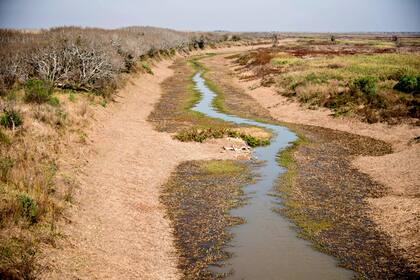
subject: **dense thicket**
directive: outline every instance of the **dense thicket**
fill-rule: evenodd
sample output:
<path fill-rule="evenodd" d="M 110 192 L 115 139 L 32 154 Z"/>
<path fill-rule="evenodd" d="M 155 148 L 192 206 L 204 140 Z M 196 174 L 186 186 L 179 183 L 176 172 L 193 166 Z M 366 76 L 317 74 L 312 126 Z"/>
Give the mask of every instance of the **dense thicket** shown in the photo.
<path fill-rule="evenodd" d="M 153 27 L 133 27 L 111 30 L 92 28 L 60 27 L 47 30 L 42 30 L 34 32 L 28 32 L 9 30 L 0 30 L 0 92 L 4 92 L 11 88 L 17 83 L 22 84 L 31 79 L 38 79 L 50 82 L 55 86 L 98 91 L 102 91 L 114 86 L 116 75 L 121 72 L 131 71 L 136 61 L 147 56 L 152 57 L 161 54 L 172 54 L 177 51 L 186 52 L 199 48 L 203 48 L 206 44 L 228 39 L 228 36 L 218 33 L 189 33 Z"/>

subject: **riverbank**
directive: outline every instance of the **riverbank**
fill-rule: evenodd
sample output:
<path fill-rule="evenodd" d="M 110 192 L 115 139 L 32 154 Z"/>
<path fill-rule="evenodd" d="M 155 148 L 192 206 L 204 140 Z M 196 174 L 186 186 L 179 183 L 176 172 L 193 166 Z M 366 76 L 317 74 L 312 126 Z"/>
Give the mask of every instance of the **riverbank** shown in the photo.
<path fill-rule="evenodd" d="M 303 109 L 290 102 L 276 103 L 277 94 L 270 92 L 271 99 L 267 97 L 270 88 L 260 88 L 249 90 L 253 83 L 240 81 L 233 70 L 234 66 L 223 55 L 206 58 L 202 61 L 211 70 L 207 77 L 225 93 L 226 99 L 225 106 L 229 112 L 250 112 L 249 108 L 258 112 L 258 118 L 264 117 L 269 121 L 273 117 L 278 120 L 298 123 L 306 125 L 290 125 L 310 140 L 310 146 L 302 145 L 293 156 L 293 160 L 301 164 L 293 180 L 295 188 L 288 198 L 293 202 L 297 212 L 288 215 L 302 226 L 306 226 L 307 234 L 327 251 L 339 257 L 345 266 L 351 267 L 362 275 L 369 277 L 405 274 L 408 275 L 410 270 L 416 270 L 415 257 L 416 240 L 414 233 L 417 227 L 415 205 L 411 204 L 413 213 L 397 212 L 410 223 L 403 226 L 405 237 L 411 247 L 403 248 L 394 241 L 402 236 L 395 232 L 396 227 L 394 224 L 394 232 L 389 232 L 378 226 L 378 219 L 373 216 L 371 201 L 387 199 L 390 194 L 389 188 L 376 182 L 362 170 L 357 170 L 351 162 L 357 157 L 368 157 L 377 161 L 392 155 L 390 145 L 370 138 L 354 135 L 320 127 L 348 130 L 361 134 L 369 132 L 369 126 L 360 124 L 359 128 L 365 127 L 357 131 L 357 125 L 346 125 L 346 121 L 341 120 L 341 125 L 332 126 L 337 120 L 331 118 L 326 121 L 326 115 L 322 118 L 317 118 L 319 111 L 307 110 L 303 116 L 308 122 L 302 121 L 301 113 Z M 383 130 L 372 128 L 373 131 L 390 139 L 398 139 L 394 143 L 394 149 L 398 149 L 402 133 L 408 141 L 416 132 L 412 129 L 399 126 L 394 133 L 389 133 L 393 129 Z M 326 216 L 336 224 L 347 224 L 339 231 L 334 227 L 319 228 Z M 373 241 L 377 250 L 364 245 Z M 331 202 L 324 207 L 327 198 Z M 336 232 L 327 238 L 328 232 Z M 331 176 L 322 176 L 324 171 Z M 356 234 L 351 239 L 348 233 Z M 349 243 L 348 239 L 359 241 Z M 415 198 L 405 197 L 414 202 Z M 412 168 L 409 173 L 414 174 Z M 401 225 L 400 218 L 397 225 Z M 342 190 L 353 190 L 348 192 Z"/>
<path fill-rule="evenodd" d="M 68 173 L 77 184 L 72 198 L 72 203 L 56 226 L 61 237 L 50 244 L 43 245 L 39 259 L 39 277 L 45 279 L 68 279 L 79 278 L 100 279 L 104 278 L 149 279 L 179 279 L 178 261 L 171 228 L 165 216 L 165 210 L 159 200 L 161 188 L 177 165 L 184 161 L 197 160 L 247 158 L 247 151 L 240 152 L 222 149 L 225 146 L 242 145 L 235 140 L 215 139 L 204 144 L 194 143 L 183 143 L 173 139 L 171 134 L 157 132 L 147 118 L 162 95 L 161 83 L 175 74 L 175 70 L 171 69 L 172 59 L 154 63 L 153 74 L 137 74 L 129 78 L 125 87 L 118 92 L 114 102 L 108 104 L 106 109 L 101 107 L 88 110 L 94 121 L 84 129 L 82 146 L 79 142 L 68 145 L 66 154 L 60 158 L 61 171 Z"/>

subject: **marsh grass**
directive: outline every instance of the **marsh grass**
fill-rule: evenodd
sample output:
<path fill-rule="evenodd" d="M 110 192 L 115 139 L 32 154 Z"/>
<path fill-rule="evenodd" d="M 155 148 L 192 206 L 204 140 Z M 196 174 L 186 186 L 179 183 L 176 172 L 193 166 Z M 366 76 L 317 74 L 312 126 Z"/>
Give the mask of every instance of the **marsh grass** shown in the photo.
<path fill-rule="evenodd" d="M 214 161 L 209 161 L 203 162 L 202 167 L 204 171 L 213 174 L 217 175 L 218 174 L 231 174 L 229 175 L 236 174 L 246 171 L 246 168 L 243 166 L 231 161 L 213 160 Z"/>
<path fill-rule="evenodd" d="M 271 134 L 268 138 L 261 138 L 258 134 L 252 135 L 256 132 L 242 133 L 237 129 L 244 127 L 217 119 L 207 117 L 201 113 L 190 110 L 200 99 L 200 93 L 196 90 L 192 79 L 196 72 L 206 68 L 199 62 L 199 57 L 186 62 L 182 59 L 177 60 L 174 66 L 176 70 L 176 74 L 166 80 L 163 84 L 164 94 L 149 117 L 149 120 L 153 122 L 158 130 L 176 133 L 174 137 L 181 141 L 191 141 L 202 142 L 208 139 L 215 138 L 232 137 L 241 138 L 249 145 L 253 147 L 263 145 L 268 145 Z M 218 91 L 217 103 L 223 104 L 223 98 Z M 255 127 L 255 131 L 263 130 Z"/>
<path fill-rule="evenodd" d="M 295 186 L 298 174 L 296 164 L 294 158 L 294 154 L 299 147 L 310 145 L 310 143 L 300 134 L 298 140 L 294 142 L 288 147 L 278 153 L 277 158 L 278 164 L 288 170 L 279 178 L 277 185 L 277 191 L 282 200 L 281 203 L 283 207 L 275 210 L 285 215 L 294 222 L 299 230 L 299 235 L 304 238 L 314 240 L 314 236 L 318 235 L 323 231 L 332 228 L 332 222 L 325 219 L 314 219 L 314 218 L 304 214 L 300 209 L 302 205 L 300 201 L 294 199 L 293 192 L 296 191 Z M 319 246 L 317 243 L 314 243 L 315 248 Z"/>
<path fill-rule="evenodd" d="M 252 179 L 249 166 L 235 161 L 211 160 L 213 161 L 195 161 L 185 162 L 179 165 L 171 176 L 169 182 L 165 184 L 161 199 L 162 203 L 166 206 L 167 214 L 174 230 L 175 242 L 179 257 L 178 267 L 182 273 L 181 279 L 187 280 L 200 279 L 206 280 L 215 279 L 222 279 L 224 275 L 212 273 L 209 269 L 210 265 L 220 266 L 231 256 L 225 249 L 226 244 L 232 238 L 232 234 L 228 231 L 229 227 L 244 223 L 243 219 L 231 215 L 229 210 L 243 205 L 246 201 L 242 188 L 245 185 L 251 183 Z"/>

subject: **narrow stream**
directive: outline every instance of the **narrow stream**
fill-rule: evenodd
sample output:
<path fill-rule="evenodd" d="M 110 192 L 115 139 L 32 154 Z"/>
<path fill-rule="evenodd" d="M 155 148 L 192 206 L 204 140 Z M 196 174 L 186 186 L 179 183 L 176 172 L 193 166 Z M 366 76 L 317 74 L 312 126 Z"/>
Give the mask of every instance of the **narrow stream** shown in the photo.
<path fill-rule="evenodd" d="M 245 192 L 251 198 L 246 206 L 233 210 L 232 214 L 246 219 L 246 224 L 232 228 L 231 232 L 235 235 L 228 249 L 233 255 L 224 268 L 214 268 L 213 271 L 220 272 L 235 272 L 227 279 L 260 279 L 264 280 L 275 279 L 320 279 L 324 280 L 351 279 L 353 275 L 351 271 L 337 267 L 337 261 L 332 257 L 314 250 L 307 241 L 298 238 L 289 221 L 272 211 L 273 207 L 278 207 L 279 199 L 269 195 L 272 191 L 275 182 L 284 170 L 276 163 L 276 155 L 278 151 L 288 146 L 290 142 L 294 141 L 297 137 L 285 127 L 262 123 L 222 113 L 215 110 L 211 103 L 217 95 L 207 87 L 201 73 L 197 73 L 193 78 L 196 88 L 202 95 L 202 99 L 193 109 L 210 117 L 222 119 L 237 124 L 245 124 L 267 128 L 274 132 L 270 146 L 255 148 L 254 156 L 266 162 L 256 171 L 261 177 L 256 183 L 245 188 Z"/>

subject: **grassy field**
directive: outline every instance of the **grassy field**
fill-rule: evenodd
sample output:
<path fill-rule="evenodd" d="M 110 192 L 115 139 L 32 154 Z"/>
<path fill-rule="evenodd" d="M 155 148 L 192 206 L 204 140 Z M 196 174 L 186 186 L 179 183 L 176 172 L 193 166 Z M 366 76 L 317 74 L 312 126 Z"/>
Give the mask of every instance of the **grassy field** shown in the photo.
<path fill-rule="evenodd" d="M 273 86 L 277 88 L 279 93 L 305 104 L 310 108 L 323 107 L 331 109 L 335 116 L 355 116 L 369 123 L 386 122 L 393 124 L 402 122 L 417 123 L 420 117 L 420 50 L 417 44 L 420 40 L 412 37 L 409 47 L 397 47 L 395 43 L 389 40 L 367 39 L 342 39 L 331 42 L 326 39 L 297 39 L 280 43 L 277 47 L 269 49 L 263 49 L 232 57 L 244 72 L 243 79 L 253 79 L 260 78 L 262 86 Z"/>

